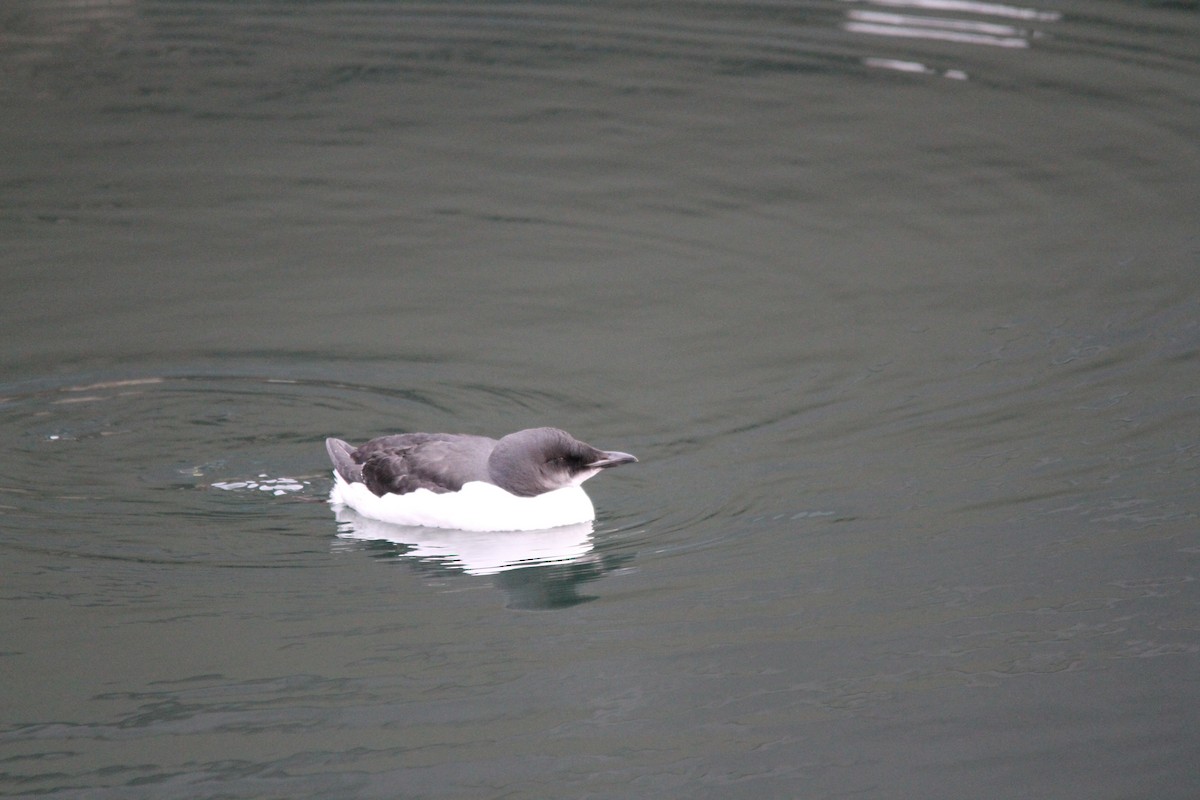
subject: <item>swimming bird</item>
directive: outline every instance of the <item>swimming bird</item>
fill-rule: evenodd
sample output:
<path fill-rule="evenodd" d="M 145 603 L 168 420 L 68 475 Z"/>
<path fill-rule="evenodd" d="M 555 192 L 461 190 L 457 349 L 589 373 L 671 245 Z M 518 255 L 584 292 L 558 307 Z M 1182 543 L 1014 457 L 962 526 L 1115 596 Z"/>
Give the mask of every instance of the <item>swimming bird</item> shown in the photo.
<path fill-rule="evenodd" d="M 337 438 L 326 439 L 326 448 L 336 471 L 331 503 L 349 506 L 363 516 L 397 524 L 481 531 L 544 529 L 594 520 L 594 507 L 580 484 L 602 470 L 638 460 L 625 452 L 599 450 L 556 428 L 544 427 L 517 431 L 498 440 L 478 435 L 434 433 L 408 433 L 375 438 L 357 448 Z"/>

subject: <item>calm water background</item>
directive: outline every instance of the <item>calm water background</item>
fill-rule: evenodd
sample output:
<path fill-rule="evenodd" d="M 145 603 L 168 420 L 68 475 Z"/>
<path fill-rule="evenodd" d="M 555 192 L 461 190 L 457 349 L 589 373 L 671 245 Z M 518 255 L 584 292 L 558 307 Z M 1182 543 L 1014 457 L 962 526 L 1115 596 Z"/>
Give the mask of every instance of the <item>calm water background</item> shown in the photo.
<path fill-rule="evenodd" d="M 100 798 L 784 798 L 1193 798 L 1200 795 L 1200 17 L 1194 3 L 1046 2 L 1039 6 L 854 2 L 598 4 L 41 2 L 9 0 L 0 12 L 0 289 L 0 554 L 0 794 Z M 421 541 L 421 532 L 334 519 L 322 440 L 415 429 L 505 433 L 532 424 L 556 424 L 599 446 L 636 452 L 643 461 L 589 483 L 599 519 L 566 547 L 499 541 Z"/>

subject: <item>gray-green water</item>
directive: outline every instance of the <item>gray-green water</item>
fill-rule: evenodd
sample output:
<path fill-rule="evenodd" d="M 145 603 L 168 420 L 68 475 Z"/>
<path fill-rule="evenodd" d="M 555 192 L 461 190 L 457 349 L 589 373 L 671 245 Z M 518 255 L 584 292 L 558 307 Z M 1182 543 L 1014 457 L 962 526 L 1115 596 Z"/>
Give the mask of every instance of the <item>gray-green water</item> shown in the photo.
<path fill-rule="evenodd" d="M 0 795 L 73 798 L 1192 798 L 1200 794 L 1200 369 L 1200 17 L 1190 4 L 1107 2 L 1026 5 L 840 2 L 599 4 L 11 2 L 0 13 L 0 343 Z M 599 513 L 594 527 L 540 540 L 441 538 L 334 518 L 323 441 L 414 429 L 502 433 L 544 423 L 642 459 L 587 484 Z"/>

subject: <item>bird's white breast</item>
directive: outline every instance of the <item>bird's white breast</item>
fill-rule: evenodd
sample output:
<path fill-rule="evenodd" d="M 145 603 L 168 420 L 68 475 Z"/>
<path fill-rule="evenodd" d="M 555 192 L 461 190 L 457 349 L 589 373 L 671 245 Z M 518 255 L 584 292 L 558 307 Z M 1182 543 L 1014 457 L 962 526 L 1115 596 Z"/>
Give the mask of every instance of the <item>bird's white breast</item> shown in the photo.
<path fill-rule="evenodd" d="M 424 488 L 402 495 L 392 494 L 377 497 L 362 483 L 348 483 L 335 472 L 335 483 L 330 498 L 331 504 L 348 506 L 363 516 L 394 524 L 456 529 L 470 531 L 538 530 L 590 521 L 595 518 L 594 506 L 580 486 L 570 486 L 533 497 L 518 497 L 492 484 L 481 482 L 468 482 L 457 492 L 438 494 Z"/>

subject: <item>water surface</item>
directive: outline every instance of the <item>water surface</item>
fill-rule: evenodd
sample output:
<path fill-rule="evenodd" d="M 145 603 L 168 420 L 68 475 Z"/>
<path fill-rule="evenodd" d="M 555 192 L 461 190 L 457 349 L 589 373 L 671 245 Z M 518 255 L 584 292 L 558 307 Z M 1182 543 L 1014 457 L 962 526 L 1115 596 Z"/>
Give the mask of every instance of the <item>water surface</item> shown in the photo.
<path fill-rule="evenodd" d="M 5 312 L 0 318 L 0 545 L 5 565 L 0 591 L 0 794 L 110 798 L 653 797 L 1193 798 L 1199 793 L 1200 605 L 1198 513 L 1200 107 L 1199 18 L 1186 4 L 853 2 L 598 4 L 14 2 L 0 15 L 0 214 Z M 334 515 L 323 440 L 418 430 L 502 433 L 547 423 L 642 460 L 591 481 L 595 525 L 526 539 L 441 536 Z"/>

